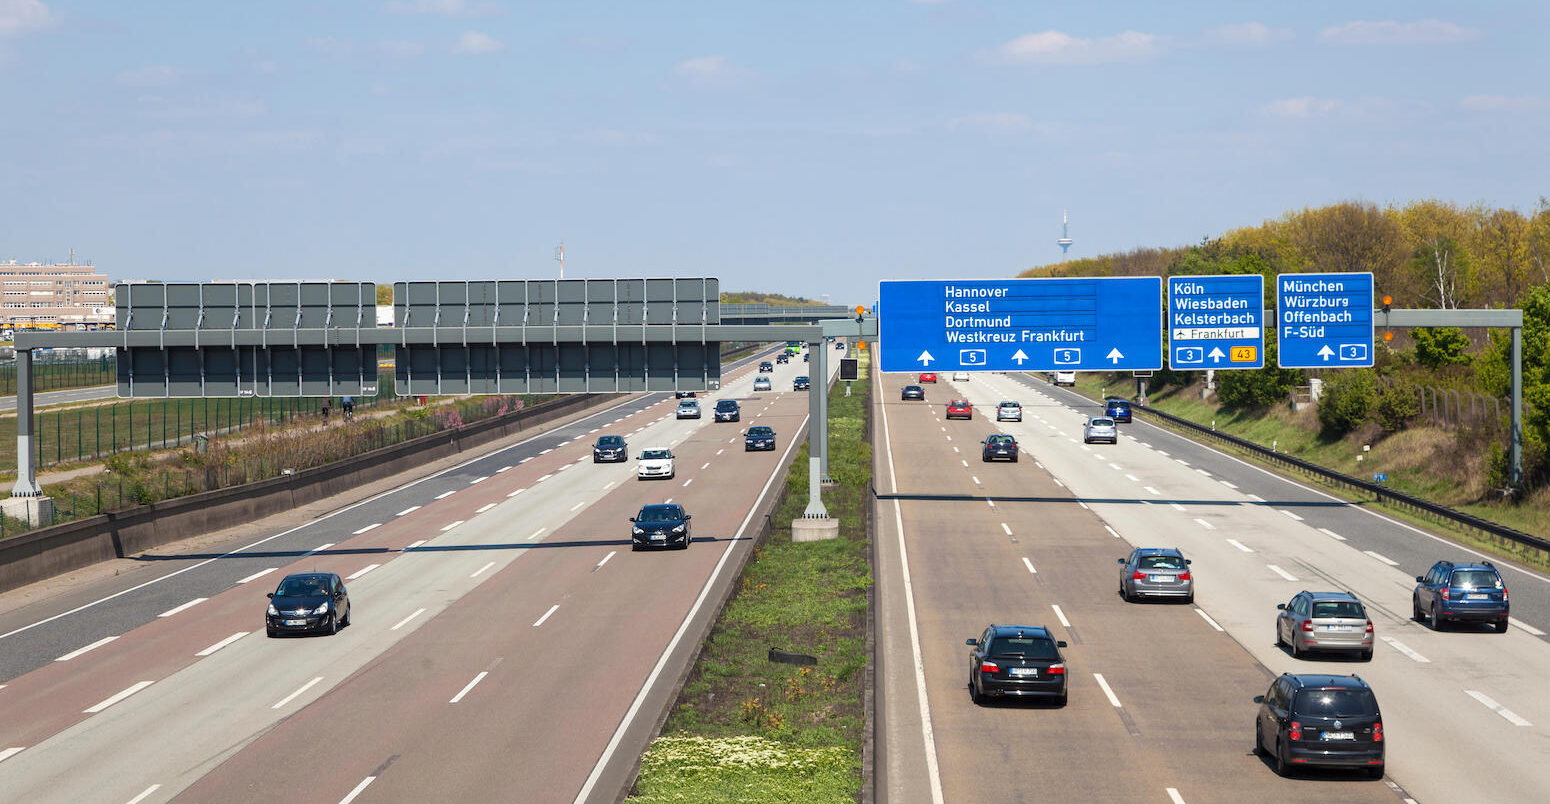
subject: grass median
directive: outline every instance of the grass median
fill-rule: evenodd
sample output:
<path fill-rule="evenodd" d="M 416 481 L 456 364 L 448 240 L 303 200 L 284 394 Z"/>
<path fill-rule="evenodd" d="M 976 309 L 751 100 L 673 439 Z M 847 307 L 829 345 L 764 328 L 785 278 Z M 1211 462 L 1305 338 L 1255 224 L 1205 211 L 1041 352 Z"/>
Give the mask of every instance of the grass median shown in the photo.
<path fill-rule="evenodd" d="M 658 737 L 645 752 L 631 802 L 855 802 L 860 791 L 868 651 L 866 644 L 870 574 L 867 527 L 871 445 L 866 439 L 870 381 L 852 382 L 852 396 L 846 397 L 841 383 L 830 394 L 830 475 L 837 484 L 824 492 L 825 508 L 841 524 L 838 540 L 792 543 L 789 523 L 803 514 L 807 501 L 808 445 L 799 448 L 788 473 L 785 503 L 774 513 L 772 530 L 746 563 L 736 590 L 723 609 Z M 770 648 L 815 656 L 817 664 L 802 667 L 768 661 Z"/>

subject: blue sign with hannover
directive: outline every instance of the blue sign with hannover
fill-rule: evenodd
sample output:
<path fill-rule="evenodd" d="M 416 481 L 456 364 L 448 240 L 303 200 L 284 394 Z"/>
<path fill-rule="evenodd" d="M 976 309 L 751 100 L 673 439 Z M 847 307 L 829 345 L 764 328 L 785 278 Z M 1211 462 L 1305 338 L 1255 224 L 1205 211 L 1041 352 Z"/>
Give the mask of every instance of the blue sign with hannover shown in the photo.
<path fill-rule="evenodd" d="M 1281 274 L 1277 276 L 1277 307 L 1278 365 L 1284 368 L 1365 367 L 1374 366 L 1374 288 L 1373 273 L 1321 273 Z"/>

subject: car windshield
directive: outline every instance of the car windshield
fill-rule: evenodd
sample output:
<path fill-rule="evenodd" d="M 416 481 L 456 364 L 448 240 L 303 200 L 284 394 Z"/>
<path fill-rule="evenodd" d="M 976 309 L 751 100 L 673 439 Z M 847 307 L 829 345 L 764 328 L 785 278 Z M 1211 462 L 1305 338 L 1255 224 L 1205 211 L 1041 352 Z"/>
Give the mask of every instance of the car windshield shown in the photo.
<path fill-rule="evenodd" d="M 737 409 L 738 403 L 732 400 L 723 400 L 717 403 L 717 409 L 720 411 L 728 411 Z"/>
<path fill-rule="evenodd" d="M 1497 589 L 1501 587 L 1501 580 L 1495 573 L 1487 570 L 1460 570 L 1454 572 L 1451 579 L 1450 585 L 1461 589 Z"/>
<path fill-rule="evenodd" d="M 1000 407 L 1005 408 L 1016 408 L 1021 406 L 1018 402 L 1005 401 L 1000 403 Z"/>
<path fill-rule="evenodd" d="M 641 509 L 636 522 L 650 523 L 675 521 L 683 519 L 682 510 L 676 506 L 652 506 Z"/>
<path fill-rule="evenodd" d="M 669 459 L 671 455 L 669 450 L 644 450 L 641 456 L 643 460 L 656 460 Z"/>
<path fill-rule="evenodd" d="M 1377 707 L 1370 691 L 1363 689 L 1306 689 L 1298 693 L 1293 709 L 1296 714 L 1323 717 L 1348 717 L 1365 715 L 1374 713 Z"/>
<path fill-rule="evenodd" d="M 904 390 L 907 392 L 921 392 L 922 389 L 918 386 L 910 385 L 912 386 L 906 386 Z"/>
<path fill-rule="evenodd" d="M 1095 418 L 1091 420 L 1090 425 L 1094 427 L 1110 427 L 1114 426 L 1114 422 L 1112 419 L 1104 418 Z"/>
<path fill-rule="evenodd" d="M 756 426 L 749 429 L 748 435 L 757 437 L 762 436 L 769 436 L 773 435 L 773 429 L 767 426 Z"/>
<path fill-rule="evenodd" d="M 694 400 L 684 400 L 679 403 L 679 407 L 698 407 L 698 403 Z"/>
<path fill-rule="evenodd" d="M 953 407 L 968 407 L 969 403 L 965 400 L 954 400 L 948 404 Z"/>
<path fill-rule="evenodd" d="M 603 436 L 598 439 L 597 445 L 603 447 L 613 447 L 622 446 L 624 443 L 622 436 Z"/>
<path fill-rule="evenodd" d="M 997 637 L 992 640 L 990 656 L 996 658 L 1057 659 L 1059 655 L 1054 640 L 1048 638 L 1030 637 Z"/>
<path fill-rule="evenodd" d="M 1315 618 L 1365 618 L 1365 613 L 1361 604 L 1354 601 L 1323 601 L 1313 603 L 1311 615 Z"/>
<path fill-rule="evenodd" d="M 276 596 L 289 597 L 312 597 L 323 596 L 327 594 L 327 579 L 320 577 L 292 577 L 283 580 L 276 591 Z"/>
<path fill-rule="evenodd" d="M 1167 555 L 1148 555 L 1140 557 L 1138 565 L 1141 569 L 1156 570 L 1183 570 L 1185 565 L 1182 557 Z"/>
<path fill-rule="evenodd" d="M 1010 444 L 1015 443 L 1014 437 L 1007 435 L 993 435 L 988 438 L 987 443 L 994 444 Z"/>
<path fill-rule="evenodd" d="M 1122 409 L 1128 407 L 1128 403 L 1120 401 L 1111 401 L 1108 403 L 1108 407 L 1114 409 Z"/>

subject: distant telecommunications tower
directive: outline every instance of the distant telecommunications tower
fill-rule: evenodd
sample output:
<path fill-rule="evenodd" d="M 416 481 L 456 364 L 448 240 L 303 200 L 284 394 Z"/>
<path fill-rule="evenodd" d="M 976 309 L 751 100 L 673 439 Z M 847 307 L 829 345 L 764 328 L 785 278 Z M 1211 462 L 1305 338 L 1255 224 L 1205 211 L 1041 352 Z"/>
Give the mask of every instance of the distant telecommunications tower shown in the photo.
<path fill-rule="evenodd" d="M 1062 250 L 1062 259 L 1065 259 L 1069 249 L 1074 241 L 1069 237 L 1068 224 L 1068 211 L 1063 210 L 1062 235 L 1056 242 Z"/>

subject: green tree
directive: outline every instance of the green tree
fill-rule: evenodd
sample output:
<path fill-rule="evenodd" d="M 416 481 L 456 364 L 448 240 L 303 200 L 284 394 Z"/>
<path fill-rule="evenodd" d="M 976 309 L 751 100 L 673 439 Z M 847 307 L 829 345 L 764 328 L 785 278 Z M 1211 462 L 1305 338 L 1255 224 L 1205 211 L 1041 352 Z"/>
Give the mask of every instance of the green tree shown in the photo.
<path fill-rule="evenodd" d="M 1365 421 L 1372 411 L 1378 396 L 1375 375 L 1368 369 L 1356 369 L 1342 372 L 1326 384 L 1318 404 L 1317 416 L 1326 434 L 1342 435 L 1353 430 Z"/>
<path fill-rule="evenodd" d="M 376 304 L 380 306 L 389 306 L 393 304 L 393 287 L 391 283 L 388 284 L 376 284 Z"/>
<path fill-rule="evenodd" d="M 1411 334 L 1415 343 L 1416 363 L 1434 369 L 1450 365 L 1469 365 L 1471 358 L 1467 351 L 1470 342 L 1459 327 L 1420 327 L 1412 330 Z"/>
<path fill-rule="evenodd" d="M 1283 369 L 1276 366 L 1277 360 L 1276 343 L 1272 335 L 1266 341 L 1265 367 L 1257 370 L 1242 370 L 1220 371 L 1216 373 L 1218 398 L 1225 407 L 1236 410 L 1260 410 L 1288 401 L 1291 388 L 1305 382 L 1304 372 L 1296 369 Z"/>
<path fill-rule="evenodd" d="M 1416 385 L 1406 382 L 1396 382 L 1383 389 L 1377 398 L 1374 415 L 1380 426 L 1389 431 L 1404 429 L 1420 412 L 1419 390 Z"/>

